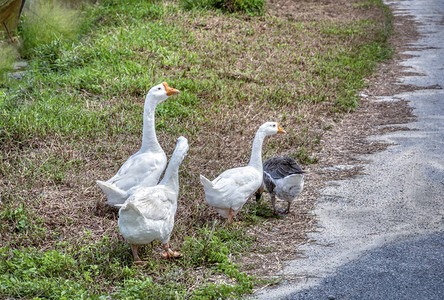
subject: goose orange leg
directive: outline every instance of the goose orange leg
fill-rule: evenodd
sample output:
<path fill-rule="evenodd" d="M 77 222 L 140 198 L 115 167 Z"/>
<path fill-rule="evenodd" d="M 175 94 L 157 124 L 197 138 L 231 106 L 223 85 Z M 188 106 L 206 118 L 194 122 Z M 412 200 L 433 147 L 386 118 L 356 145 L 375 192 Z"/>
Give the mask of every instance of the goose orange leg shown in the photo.
<path fill-rule="evenodd" d="M 227 222 L 227 224 L 231 224 L 233 221 L 233 216 L 234 210 L 231 208 L 230 208 L 228 217 Z"/>
<path fill-rule="evenodd" d="M 269 196 L 271 196 L 271 201 L 273 210 L 273 214 L 275 214 L 276 216 L 277 213 L 275 205 L 275 199 L 276 201 L 275 196 L 275 194 L 273 193 Z"/>
<path fill-rule="evenodd" d="M 287 207 L 287 211 L 286 209 L 285 214 L 289 214 L 290 213 L 290 209 L 291 203 L 289 202 Z"/>
<path fill-rule="evenodd" d="M 134 259 L 134 264 L 137 265 L 143 265 L 147 262 L 141 260 L 138 254 L 138 245 L 134 244 L 131 244 L 132 252 Z"/>

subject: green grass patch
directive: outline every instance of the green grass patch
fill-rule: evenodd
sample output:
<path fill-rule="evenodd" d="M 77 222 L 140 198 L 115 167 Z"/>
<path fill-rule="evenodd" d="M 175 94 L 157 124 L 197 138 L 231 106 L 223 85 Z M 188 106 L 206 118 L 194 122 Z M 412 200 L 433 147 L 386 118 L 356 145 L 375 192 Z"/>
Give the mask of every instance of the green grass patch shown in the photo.
<path fill-rule="evenodd" d="M 13 46 L 9 45 L 5 42 L 0 42 L 0 87 L 1 88 L 7 84 L 9 80 L 8 75 L 14 68 L 14 63 L 18 57 L 18 55 L 17 51 Z M 0 89 L 0 97 L 4 92 Z"/>
<path fill-rule="evenodd" d="M 147 263 L 143 268 L 133 266 L 128 246 L 120 241 L 104 238 L 97 243 L 70 248 L 68 243 L 60 243 L 55 250 L 41 252 L 34 248 L 15 249 L 7 247 L 0 248 L 0 295 L 8 297 L 27 298 L 31 297 L 56 298 L 96 298 L 103 296 L 114 298 L 163 299 L 215 299 L 240 296 L 251 291 L 256 280 L 239 271 L 239 266 L 231 262 L 230 255 L 241 253 L 252 243 L 252 239 L 245 236 L 245 229 L 229 230 L 217 227 L 203 227 L 193 238 L 188 237 L 183 246 L 184 258 L 173 262 L 162 260 L 148 252 Z M 193 268 L 207 266 L 206 278 L 200 278 L 190 273 Z M 224 275 L 226 283 L 215 284 L 206 280 Z M 199 282 L 200 286 L 196 289 L 189 288 Z"/>
<path fill-rule="evenodd" d="M 264 11 L 265 0 L 199 0 L 195 1 L 191 0 L 179 0 L 180 5 L 186 10 L 199 9 L 216 9 L 225 12 L 235 13 L 234 12 L 246 13 L 250 15 L 263 15 Z"/>
<path fill-rule="evenodd" d="M 20 35 L 23 43 L 21 54 L 25 59 L 33 55 L 42 56 L 47 60 L 52 61 L 57 60 L 59 53 L 59 39 L 72 41 L 76 41 L 81 30 L 82 20 L 78 10 L 72 9 L 65 5 L 64 3 L 57 0 L 33 0 L 24 12 L 22 17 L 23 21 L 20 28 Z"/>

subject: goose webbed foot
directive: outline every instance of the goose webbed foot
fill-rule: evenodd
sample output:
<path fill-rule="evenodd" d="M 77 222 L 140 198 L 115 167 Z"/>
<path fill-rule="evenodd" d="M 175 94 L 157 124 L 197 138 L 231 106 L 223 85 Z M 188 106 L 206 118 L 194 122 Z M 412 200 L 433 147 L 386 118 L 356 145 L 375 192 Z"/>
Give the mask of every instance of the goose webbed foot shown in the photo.
<path fill-rule="evenodd" d="M 286 209 L 280 209 L 278 210 L 279 214 L 282 214 L 287 215 L 291 212 L 290 209 L 291 203 L 288 203 L 288 205 Z"/>
<path fill-rule="evenodd" d="M 169 243 L 168 243 L 163 246 L 163 247 L 165 250 L 166 251 L 162 253 L 161 256 L 163 259 L 178 258 L 182 257 L 182 253 L 178 251 L 174 251 L 170 249 L 170 247 Z"/>

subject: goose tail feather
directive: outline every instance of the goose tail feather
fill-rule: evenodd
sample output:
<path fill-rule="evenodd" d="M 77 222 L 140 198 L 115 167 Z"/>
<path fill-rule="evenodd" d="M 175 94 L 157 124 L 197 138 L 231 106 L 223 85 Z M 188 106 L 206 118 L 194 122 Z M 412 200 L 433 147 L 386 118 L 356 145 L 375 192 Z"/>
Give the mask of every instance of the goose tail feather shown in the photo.
<path fill-rule="evenodd" d="M 213 183 L 205 177 L 204 176 L 200 174 L 200 180 L 202 184 L 203 185 L 205 190 L 209 189 L 213 189 L 214 187 Z"/>
<path fill-rule="evenodd" d="M 302 186 L 304 183 L 304 175 L 302 174 L 293 174 L 295 175 L 288 176 L 285 180 L 288 185 L 295 186 Z"/>
<path fill-rule="evenodd" d="M 278 183 L 279 187 L 285 190 L 292 190 L 294 194 L 295 193 L 299 193 L 302 191 L 304 184 L 304 175 L 302 174 L 295 174 L 290 176 L 289 176 L 284 179 Z"/>
<path fill-rule="evenodd" d="M 120 205 L 122 210 L 133 210 L 136 214 L 141 215 L 142 215 L 142 213 L 136 205 L 132 202 L 126 202 L 125 204 L 121 205 Z"/>
<path fill-rule="evenodd" d="M 107 201 L 110 206 L 115 206 L 118 204 L 123 204 L 125 201 L 127 197 L 127 193 L 116 186 L 110 183 L 98 180 L 96 182 L 105 194 L 106 194 L 108 201 Z"/>

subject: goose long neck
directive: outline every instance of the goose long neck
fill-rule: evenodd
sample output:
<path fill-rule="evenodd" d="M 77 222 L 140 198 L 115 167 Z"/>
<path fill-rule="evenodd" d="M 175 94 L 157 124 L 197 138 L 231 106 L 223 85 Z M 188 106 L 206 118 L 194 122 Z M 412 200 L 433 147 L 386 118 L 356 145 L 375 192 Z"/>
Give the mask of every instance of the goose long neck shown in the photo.
<path fill-rule="evenodd" d="M 253 141 L 251 155 L 250 161 L 248 165 L 254 167 L 260 171 L 261 173 L 263 168 L 262 163 L 262 147 L 265 136 L 266 135 L 262 132 L 257 132 Z"/>
<path fill-rule="evenodd" d="M 172 156 L 169 163 L 164 175 L 163 179 L 161 180 L 160 184 L 168 187 L 172 190 L 176 192 L 176 195 L 179 191 L 179 168 L 183 160 L 184 156 L 184 155 L 179 154 L 179 156 L 175 151 Z"/>
<path fill-rule="evenodd" d="M 148 97 L 147 98 L 144 105 L 143 126 L 142 143 L 141 150 L 142 152 L 149 151 L 155 151 L 153 152 L 163 151 L 159 143 L 158 142 L 155 130 L 155 113 L 156 105 L 150 101 Z"/>

